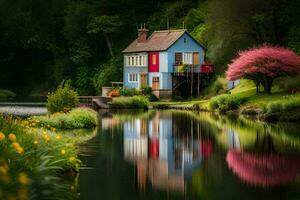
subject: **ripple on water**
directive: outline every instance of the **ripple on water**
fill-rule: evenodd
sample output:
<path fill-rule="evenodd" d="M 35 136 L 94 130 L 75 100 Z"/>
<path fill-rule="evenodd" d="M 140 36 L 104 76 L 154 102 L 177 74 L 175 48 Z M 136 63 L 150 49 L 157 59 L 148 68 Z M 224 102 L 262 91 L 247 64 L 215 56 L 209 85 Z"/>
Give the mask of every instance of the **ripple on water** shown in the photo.
<path fill-rule="evenodd" d="M 17 106 L 0 106 L 0 113 L 12 115 L 23 117 L 34 115 L 44 115 L 48 113 L 47 108 L 43 107 L 39 107 Z"/>

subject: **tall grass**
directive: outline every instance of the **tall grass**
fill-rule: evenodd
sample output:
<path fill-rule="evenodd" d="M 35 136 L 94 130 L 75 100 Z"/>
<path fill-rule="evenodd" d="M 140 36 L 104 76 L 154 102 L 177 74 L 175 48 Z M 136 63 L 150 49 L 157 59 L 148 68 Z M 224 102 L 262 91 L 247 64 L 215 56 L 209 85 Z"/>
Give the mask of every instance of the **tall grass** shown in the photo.
<path fill-rule="evenodd" d="M 281 99 L 273 102 L 271 102 L 265 105 L 264 110 L 266 113 L 271 114 L 269 113 L 287 112 L 297 108 L 300 108 L 300 94 L 296 94 L 298 95 L 293 95 L 285 96 Z"/>
<path fill-rule="evenodd" d="M 247 99 L 246 97 L 242 97 L 225 94 L 224 94 L 216 97 L 212 98 L 209 104 L 209 108 L 212 110 L 218 110 L 222 112 L 225 112 L 231 110 L 235 110 L 237 109 L 243 104 L 247 101 Z"/>
<path fill-rule="evenodd" d="M 112 107 L 115 108 L 130 108 L 143 109 L 147 109 L 148 105 L 149 105 L 149 101 L 147 97 L 143 96 L 135 96 L 131 97 L 122 97 L 114 98 L 111 104 Z"/>
<path fill-rule="evenodd" d="M 71 129 L 92 128 L 98 125 L 98 116 L 96 112 L 90 109 L 86 108 L 76 108 L 67 113 L 55 113 L 50 115 L 44 116 L 35 116 L 30 119 L 37 120 L 38 124 L 38 125 L 47 127 L 48 126 L 54 127 L 60 129 Z"/>

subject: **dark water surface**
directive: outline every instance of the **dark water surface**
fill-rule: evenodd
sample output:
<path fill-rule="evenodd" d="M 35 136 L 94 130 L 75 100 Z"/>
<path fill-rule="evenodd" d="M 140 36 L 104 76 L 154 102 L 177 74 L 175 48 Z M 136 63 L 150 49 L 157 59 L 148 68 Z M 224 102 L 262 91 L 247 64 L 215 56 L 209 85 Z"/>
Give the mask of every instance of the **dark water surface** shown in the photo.
<path fill-rule="evenodd" d="M 300 139 L 299 134 L 300 126 L 296 124 L 277 124 L 276 126 L 254 122 L 249 120 L 226 117 L 205 113 L 197 113 L 181 111 L 149 111 L 147 112 L 130 112 L 124 113 L 112 112 L 102 113 L 101 120 L 101 126 L 97 136 L 80 147 L 81 157 L 86 166 L 81 169 L 79 179 L 80 185 L 79 191 L 81 200 L 102 200 L 167 199 L 266 199 L 300 199 Z"/>

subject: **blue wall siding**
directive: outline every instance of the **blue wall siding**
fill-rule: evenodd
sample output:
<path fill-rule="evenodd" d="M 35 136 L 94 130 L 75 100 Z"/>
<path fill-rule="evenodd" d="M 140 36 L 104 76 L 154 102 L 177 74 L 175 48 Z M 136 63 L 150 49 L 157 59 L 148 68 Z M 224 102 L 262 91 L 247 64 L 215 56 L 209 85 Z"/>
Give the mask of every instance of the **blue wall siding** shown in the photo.
<path fill-rule="evenodd" d="M 124 86 L 130 88 L 139 88 L 139 81 L 140 79 L 139 74 L 143 73 L 147 73 L 148 72 L 148 68 L 146 67 L 124 67 L 124 76 L 123 78 L 124 82 Z M 128 74 L 131 74 L 129 73 L 134 73 L 138 74 L 138 82 L 129 82 L 128 78 Z"/>
<path fill-rule="evenodd" d="M 149 72 L 148 75 L 148 83 L 150 87 L 152 87 L 152 83 L 153 77 L 159 77 L 159 80 L 161 80 L 161 73 L 157 72 Z M 160 89 L 161 87 L 161 81 L 160 83 Z"/>
<path fill-rule="evenodd" d="M 172 75 L 171 73 L 153 72 L 149 72 L 148 75 L 148 82 L 150 87 L 152 87 L 152 83 L 153 77 L 159 77 L 160 83 L 160 88 L 158 89 L 172 89 Z"/>
<path fill-rule="evenodd" d="M 159 52 L 159 72 L 166 72 L 170 71 L 168 69 L 168 52 L 166 51 L 162 51 L 164 52 Z"/>
<path fill-rule="evenodd" d="M 169 72 L 173 72 L 173 65 L 175 62 L 175 53 L 178 52 L 199 52 L 199 58 L 200 64 L 203 64 L 204 62 L 204 56 L 205 52 L 204 48 L 197 43 L 186 33 L 179 39 L 167 50 L 168 54 L 168 70 Z M 184 42 L 184 38 L 186 38 L 186 43 Z"/>

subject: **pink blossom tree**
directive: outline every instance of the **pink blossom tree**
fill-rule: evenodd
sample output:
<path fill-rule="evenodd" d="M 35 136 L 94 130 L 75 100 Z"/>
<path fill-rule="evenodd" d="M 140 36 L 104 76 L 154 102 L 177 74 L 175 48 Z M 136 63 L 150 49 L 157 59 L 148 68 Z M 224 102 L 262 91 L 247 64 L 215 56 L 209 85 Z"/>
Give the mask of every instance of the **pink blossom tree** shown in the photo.
<path fill-rule="evenodd" d="M 265 93 L 271 93 L 271 90 L 274 79 L 282 76 L 286 76 L 295 75 L 300 73 L 300 57 L 295 53 L 286 48 L 269 45 L 261 45 L 263 46 L 253 48 L 245 51 L 239 52 L 237 58 L 233 59 L 231 64 L 228 65 L 228 70 L 226 71 L 226 75 L 228 80 L 236 80 L 242 78 L 253 80 L 255 82 L 257 94 L 259 91 L 260 83 L 264 88 Z"/>

